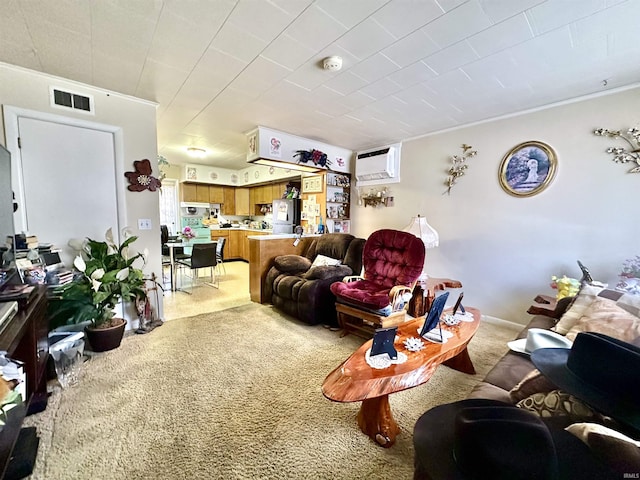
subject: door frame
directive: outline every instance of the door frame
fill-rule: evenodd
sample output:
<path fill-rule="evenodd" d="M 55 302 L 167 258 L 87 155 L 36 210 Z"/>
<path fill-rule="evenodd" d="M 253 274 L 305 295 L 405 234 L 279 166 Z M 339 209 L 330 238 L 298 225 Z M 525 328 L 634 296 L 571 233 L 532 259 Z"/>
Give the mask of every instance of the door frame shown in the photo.
<path fill-rule="evenodd" d="M 122 128 L 116 126 L 44 112 L 26 109 L 14 106 L 4 105 L 3 114 L 5 130 L 6 148 L 11 152 L 12 164 L 12 185 L 16 190 L 16 199 L 22 206 L 26 205 L 25 198 L 24 179 L 22 175 L 22 164 L 21 151 L 18 143 L 19 133 L 19 118 L 25 118 L 60 124 L 80 128 L 85 128 L 110 133 L 114 143 L 114 169 L 116 177 L 115 181 L 116 189 L 116 212 L 119 225 L 115 234 L 119 236 L 121 226 L 127 225 L 124 182 L 117 180 L 124 178 L 124 144 Z M 19 217 L 14 219 L 16 229 L 24 229 L 27 223 L 26 208 L 21 208 Z"/>

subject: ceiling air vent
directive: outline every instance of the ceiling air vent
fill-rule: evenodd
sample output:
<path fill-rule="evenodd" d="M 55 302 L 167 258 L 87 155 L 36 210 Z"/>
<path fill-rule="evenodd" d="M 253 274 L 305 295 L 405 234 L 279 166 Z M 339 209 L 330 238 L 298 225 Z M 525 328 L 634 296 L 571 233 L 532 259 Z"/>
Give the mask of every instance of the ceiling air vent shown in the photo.
<path fill-rule="evenodd" d="M 94 100 L 92 96 L 87 95 L 83 95 L 53 87 L 50 87 L 50 97 L 52 106 L 58 108 L 71 109 L 81 113 L 94 114 Z"/>

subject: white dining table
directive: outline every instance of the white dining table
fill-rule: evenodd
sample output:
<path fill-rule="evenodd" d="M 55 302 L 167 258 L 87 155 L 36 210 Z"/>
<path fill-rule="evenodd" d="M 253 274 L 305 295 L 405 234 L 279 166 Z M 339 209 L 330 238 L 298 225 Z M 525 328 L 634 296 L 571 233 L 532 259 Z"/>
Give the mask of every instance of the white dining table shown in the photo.
<path fill-rule="evenodd" d="M 192 241 L 188 243 L 182 242 L 168 242 L 164 244 L 169 248 L 170 266 L 170 273 L 171 291 L 177 291 L 178 289 L 176 283 L 176 264 L 175 253 L 174 249 L 178 247 L 192 247 L 196 243 L 218 243 L 216 242 L 207 241 L 205 242 Z"/>

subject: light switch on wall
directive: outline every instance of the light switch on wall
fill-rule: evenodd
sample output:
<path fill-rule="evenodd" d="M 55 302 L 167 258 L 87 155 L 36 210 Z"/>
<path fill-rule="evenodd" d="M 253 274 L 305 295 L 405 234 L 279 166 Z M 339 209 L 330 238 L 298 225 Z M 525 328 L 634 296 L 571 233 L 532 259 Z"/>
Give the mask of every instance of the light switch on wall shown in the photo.
<path fill-rule="evenodd" d="M 138 226 L 139 230 L 151 230 L 152 228 L 152 224 L 150 219 L 138 219 Z"/>

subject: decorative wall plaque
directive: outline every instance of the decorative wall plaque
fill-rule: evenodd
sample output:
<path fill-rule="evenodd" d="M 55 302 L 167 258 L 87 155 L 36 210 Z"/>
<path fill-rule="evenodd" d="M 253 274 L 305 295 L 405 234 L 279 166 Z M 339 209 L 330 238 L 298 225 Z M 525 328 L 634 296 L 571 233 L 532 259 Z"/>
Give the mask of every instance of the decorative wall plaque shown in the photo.
<path fill-rule="evenodd" d="M 140 192 L 146 189 L 153 191 L 161 187 L 161 181 L 151 175 L 152 171 L 151 165 L 148 159 L 138 160 L 133 162 L 135 171 L 131 172 L 125 172 L 125 177 L 129 180 L 128 190 L 133 191 Z"/>

